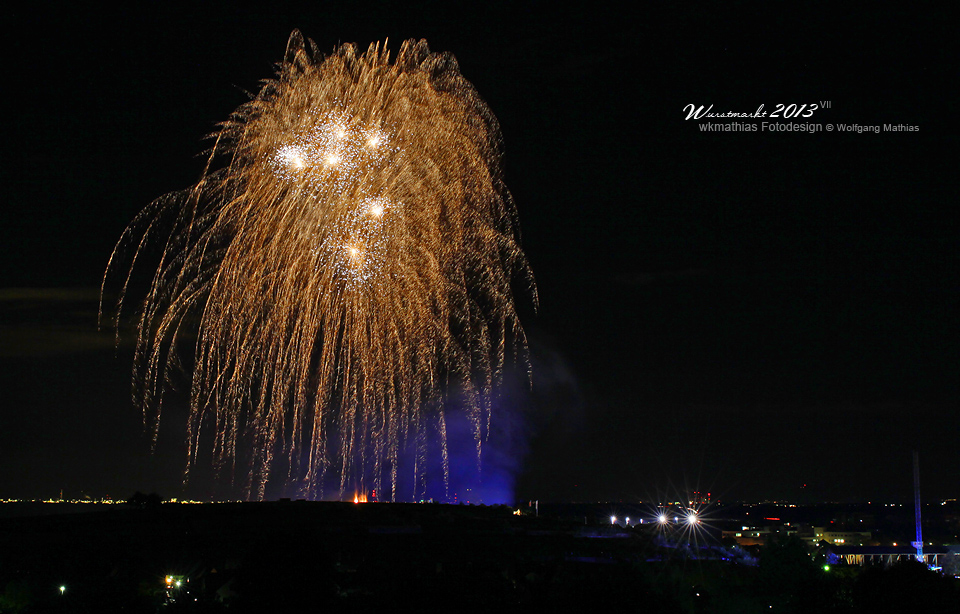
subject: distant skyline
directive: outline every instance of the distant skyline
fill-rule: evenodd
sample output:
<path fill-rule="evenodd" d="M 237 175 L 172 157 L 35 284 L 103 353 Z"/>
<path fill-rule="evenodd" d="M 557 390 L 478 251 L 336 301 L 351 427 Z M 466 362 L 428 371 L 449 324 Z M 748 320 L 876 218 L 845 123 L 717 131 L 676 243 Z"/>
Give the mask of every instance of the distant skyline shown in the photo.
<path fill-rule="evenodd" d="M 227 498 L 234 490 L 202 461 L 189 487 L 182 488 L 186 410 L 182 398 L 167 403 L 155 454 L 130 397 L 131 335 L 125 323 L 116 349 L 110 324 L 96 331 L 100 283 L 108 256 L 127 223 L 155 197 L 190 186 L 201 173 L 206 136 L 270 76 L 294 27 L 327 51 L 336 45 L 426 38 L 433 51 L 450 51 L 502 124 L 505 180 L 517 204 L 523 245 L 537 281 L 540 310 L 517 298 L 532 353 L 533 389 L 523 385 L 522 369 L 510 372 L 500 396 L 485 464 L 488 485 L 541 501 L 647 500 L 690 490 L 710 491 L 723 500 L 908 501 L 912 499 L 912 450 L 919 449 L 925 501 L 957 497 L 960 484 L 960 395 L 958 233 L 953 163 L 945 154 L 957 146 L 941 84 L 954 79 L 944 51 L 948 25 L 911 12 L 772 16 L 765 28 L 750 27 L 732 12 L 715 15 L 686 10 L 667 15 L 622 12 L 497 10 L 426 3 L 417 9 L 280 6 L 244 12 L 213 2 L 186 12 L 166 9 L 14 11 L 11 20 L 7 168 L 0 297 L 0 497 L 43 498 L 66 493 L 123 498 L 138 490 L 170 497 Z M 831 101 L 802 122 L 882 127 L 873 132 L 702 132 L 683 110 L 689 104 L 736 112 Z M 884 132 L 883 124 L 918 126 L 918 131 Z"/>

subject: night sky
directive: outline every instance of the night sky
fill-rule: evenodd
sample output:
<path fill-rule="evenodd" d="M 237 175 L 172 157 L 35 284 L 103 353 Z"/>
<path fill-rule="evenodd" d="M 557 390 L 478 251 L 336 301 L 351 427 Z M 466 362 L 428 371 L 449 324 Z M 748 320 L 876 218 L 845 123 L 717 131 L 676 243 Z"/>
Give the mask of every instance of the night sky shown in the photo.
<path fill-rule="evenodd" d="M 523 245 L 536 276 L 540 307 L 517 295 L 532 354 L 533 391 L 518 384 L 505 391 L 488 460 L 492 475 L 514 485 L 517 498 L 562 501 L 664 499 L 696 489 L 725 500 L 906 501 L 912 497 L 912 450 L 920 449 L 923 496 L 929 500 L 960 495 L 958 325 L 956 137 L 946 85 L 956 82 L 956 59 L 947 53 L 948 21 L 902 12 L 813 14 L 799 7 L 791 16 L 766 12 L 597 13 L 591 5 L 560 14 L 548 2 L 506 12 L 426 3 L 400 9 L 311 3 L 246 10 L 204 3 L 205 8 L 98 11 L 8 10 L 4 94 L 4 205 L 0 214 L 0 497 L 129 496 L 136 490 L 202 498 L 230 492 L 203 475 L 183 489 L 185 406 L 168 404 L 154 455 L 130 396 L 131 338 L 128 329 L 115 350 L 112 330 L 97 331 L 98 288 L 112 247 L 134 215 L 160 195 L 192 185 L 202 172 L 206 136 L 272 74 L 294 27 L 328 51 L 342 42 L 368 43 L 388 38 L 393 50 L 406 38 L 426 38 L 433 51 L 450 51 L 501 122 L 505 177 L 519 210 Z M 689 103 L 738 112 L 831 101 L 802 123 L 918 126 L 915 132 L 702 132 L 683 110 Z M 712 119 L 759 124 L 770 119 Z"/>

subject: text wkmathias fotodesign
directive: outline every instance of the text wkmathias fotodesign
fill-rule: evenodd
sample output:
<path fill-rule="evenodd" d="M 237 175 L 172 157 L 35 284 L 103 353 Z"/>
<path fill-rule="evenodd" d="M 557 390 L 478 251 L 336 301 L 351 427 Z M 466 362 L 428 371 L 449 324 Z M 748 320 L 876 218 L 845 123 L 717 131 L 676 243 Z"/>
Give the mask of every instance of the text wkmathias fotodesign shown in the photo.
<path fill-rule="evenodd" d="M 793 122 L 785 123 L 761 122 L 762 123 L 736 122 L 721 123 L 715 122 L 703 122 L 698 125 L 700 132 L 803 132 L 812 133 L 829 131 L 859 133 L 870 132 L 874 133 L 887 132 L 916 132 L 920 130 L 918 126 L 906 124 L 890 124 L 872 125 L 850 124 L 831 124 L 827 125 L 819 123 L 797 123 Z"/>

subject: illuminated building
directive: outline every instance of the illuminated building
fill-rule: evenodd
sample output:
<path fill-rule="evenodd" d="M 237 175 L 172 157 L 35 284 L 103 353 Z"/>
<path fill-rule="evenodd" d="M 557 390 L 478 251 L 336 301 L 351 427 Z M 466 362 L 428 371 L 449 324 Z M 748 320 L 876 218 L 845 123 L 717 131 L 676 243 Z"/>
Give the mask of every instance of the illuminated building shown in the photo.
<path fill-rule="evenodd" d="M 872 532 L 866 531 L 830 530 L 826 527 L 814 527 L 814 542 L 817 543 L 824 541 L 829 544 L 849 546 L 864 546 L 869 545 L 872 541 Z"/>

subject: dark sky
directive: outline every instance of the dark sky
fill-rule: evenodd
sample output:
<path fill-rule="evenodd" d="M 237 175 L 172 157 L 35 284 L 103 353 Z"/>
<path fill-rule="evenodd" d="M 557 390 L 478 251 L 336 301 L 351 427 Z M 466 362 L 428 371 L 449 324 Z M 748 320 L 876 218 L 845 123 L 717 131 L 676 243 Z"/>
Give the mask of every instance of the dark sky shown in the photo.
<path fill-rule="evenodd" d="M 908 500 L 912 494 L 911 450 L 920 448 L 925 498 L 957 497 L 960 484 L 958 393 L 956 135 L 946 85 L 956 81 L 956 58 L 947 56 L 947 23 L 906 10 L 863 14 L 730 10 L 714 15 L 687 9 L 667 14 L 554 10 L 548 2 L 509 11 L 439 4 L 355 9 L 323 2 L 245 10 L 208 3 L 190 10 L 16 11 L 7 15 L 4 150 L 5 203 L 0 214 L 0 497 L 50 496 L 58 493 L 125 496 L 138 489 L 205 497 L 213 488 L 203 478 L 181 491 L 185 410 L 174 402 L 164 416 L 158 450 L 152 457 L 130 394 L 129 337 L 114 352 L 111 333 L 96 331 L 98 289 L 108 256 L 127 223 L 154 198 L 197 181 L 207 134 L 270 75 L 294 27 L 329 51 L 339 43 L 426 38 L 434 51 L 450 51 L 502 124 L 506 181 L 519 207 L 523 245 L 538 281 L 540 312 L 518 297 L 533 356 L 533 391 L 515 393 L 495 420 L 509 438 L 492 447 L 490 463 L 512 476 L 518 497 L 557 500 L 653 499 L 696 489 L 731 499 Z M 803 123 L 917 126 L 916 132 L 706 133 L 683 113 L 687 103 L 738 112 L 831 101 Z"/>

